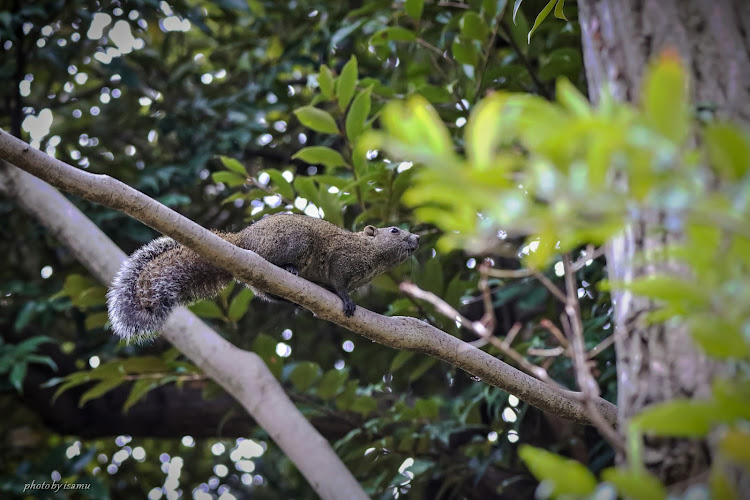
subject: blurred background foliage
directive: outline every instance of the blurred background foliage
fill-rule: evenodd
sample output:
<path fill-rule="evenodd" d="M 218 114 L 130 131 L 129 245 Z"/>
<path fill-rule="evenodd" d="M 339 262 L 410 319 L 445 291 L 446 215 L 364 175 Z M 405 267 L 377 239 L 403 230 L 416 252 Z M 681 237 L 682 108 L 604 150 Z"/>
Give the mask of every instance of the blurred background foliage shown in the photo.
<path fill-rule="evenodd" d="M 71 165 L 118 178 L 207 227 L 236 230 L 267 213 L 290 209 L 324 217 L 354 231 L 368 224 L 410 226 L 424 241 L 415 258 L 358 293 L 357 303 L 382 313 L 419 316 L 468 341 L 477 340 L 426 305 L 401 295 L 397 283 L 407 279 L 440 296 L 472 320 L 483 315 L 477 269 L 486 256 L 499 268 L 518 269 L 520 256 L 533 254 L 540 247 L 520 234 L 504 234 L 491 249 L 434 248 L 441 233 L 431 224 L 415 218 L 403 197 L 418 170 L 411 163 L 369 148 L 369 133 L 389 99 L 420 98 L 430 103 L 446 143 L 423 143 L 460 155 L 472 149 L 464 133 L 470 112 L 483 96 L 502 90 L 554 98 L 557 77 L 586 93 L 575 4 L 565 6 L 566 20 L 546 20 L 527 38 L 545 2 L 526 0 L 516 12 L 506 1 L 433 2 L 217 1 L 4 1 L 0 13 L 0 77 L 0 125 Z M 0 272 L 0 403 L 3 411 L 0 492 L 16 496 L 24 483 L 55 480 L 92 483 L 88 498 L 162 497 L 309 498 L 315 497 L 291 463 L 229 397 L 161 339 L 146 345 L 120 345 L 107 329 L 103 288 L 49 232 L 6 199 L 0 200 L 4 263 Z M 538 484 L 515 452 L 525 442 L 574 458 L 596 473 L 612 463 L 613 452 L 592 428 L 578 426 L 541 412 L 451 366 L 419 354 L 393 352 L 285 304 L 263 304 L 238 285 L 227 289 L 218 299 L 195 304 L 192 309 L 239 347 L 256 350 L 283 382 L 291 398 L 331 442 L 369 494 L 376 498 L 529 498 Z M 500 336 L 518 322 L 524 326 L 512 345 L 563 384 L 576 387 L 570 359 L 548 353 L 561 345 L 539 319 L 559 317 L 561 306 L 534 277 L 490 280 Z M 595 286 L 604 278 L 603 261 L 570 244 L 575 257 L 592 257 L 577 273 L 588 350 L 611 336 L 609 295 Z M 152 230 L 121 214 L 76 198 L 72 200 L 128 253 L 157 235 Z M 592 358 L 592 368 L 606 399 L 615 400 L 614 351 L 609 347 Z M 559 284 L 560 267 L 540 261 L 541 272 Z M 455 207 L 474 196 L 473 185 L 465 184 Z"/>

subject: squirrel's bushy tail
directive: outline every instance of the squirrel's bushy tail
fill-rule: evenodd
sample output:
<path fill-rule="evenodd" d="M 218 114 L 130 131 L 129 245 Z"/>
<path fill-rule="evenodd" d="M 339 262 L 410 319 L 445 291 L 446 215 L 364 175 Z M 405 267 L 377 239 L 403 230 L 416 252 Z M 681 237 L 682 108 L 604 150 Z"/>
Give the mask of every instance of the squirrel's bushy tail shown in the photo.
<path fill-rule="evenodd" d="M 152 307 L 143 307 L 137 295 L 137 288 L 140 275 L 147 264 L 158 256 L 179 246 L 173 239 L 166 237 L 161 237 L 145 245 L 132 254 L 129 259 L 124 263 L 115 277 L 107 294 L 108 313 L 112 330 L 120 337 L 128 341 L 145 339 L 160 328 L 176 305 L 174 300 L 165 300 L 159 301 Z"/>

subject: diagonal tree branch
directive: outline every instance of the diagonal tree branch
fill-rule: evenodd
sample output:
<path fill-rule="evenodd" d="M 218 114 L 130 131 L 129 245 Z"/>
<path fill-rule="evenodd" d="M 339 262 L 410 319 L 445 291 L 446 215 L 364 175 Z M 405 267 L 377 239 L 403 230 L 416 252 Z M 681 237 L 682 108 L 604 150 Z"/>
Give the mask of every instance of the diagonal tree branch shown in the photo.
<path fill-rule="evenodd" d="M 452 364 L 495 386 L 515 395 L 528 403 L 562 418 L 586 424 L 590 422 L 579 400 L 581 394 L 556 389 L 504 363 L 498 359 L 430 325 L 412 317 L 385 317 L 358 306 L 353 317 L 345 317 L 341 311 L 339 300 L 335 295 L 266 261 L 253 252 L 238 248 L 150 198 L 109 176 L 92 174 L 70 166 L 43 153 L 5 132 L 0 130 L 0 157 L 68 192 L 128 214 L 181 243 L 230 272 L 239 279 L 305 307 L 320 318 L 330 321 L 372 340 L 398 349 L 422 352 Z M 198 335 L 183 339 L 174 334 L 167 337 L 190 357 L 184 346 L 198 353 L 212 350 L 213 339 L 202 339 Z M 616 406 L 598 397 L 594 403 L 604 418 L 613 425 L 616 421 Z M 213 376 L 220 367 L 216 367 L 209 375 Z"/>
<path fill-rule="evenodd" d="M 185 308 L 179 308 L 172 314 L 162 330 L 164 336 L 208 375 L 228 391 L 268 433 L 299 469 L 320 497 L 325 499 L 350 498 L 367 499 L 361 487 L 335 453 L 326 439 L 321 436 L 290 400 L 282 387 L 259 356 L 252 352 L 240 350 L 224 339 Z M 110 283 L 126 256 L 103 232 L 58 191 L 42 181 L 0 160 L 0 189 L 17 201 L 19 205 L 45 225 L 52 234 L 66 244 L 83 264 L 103 283 Z"/>

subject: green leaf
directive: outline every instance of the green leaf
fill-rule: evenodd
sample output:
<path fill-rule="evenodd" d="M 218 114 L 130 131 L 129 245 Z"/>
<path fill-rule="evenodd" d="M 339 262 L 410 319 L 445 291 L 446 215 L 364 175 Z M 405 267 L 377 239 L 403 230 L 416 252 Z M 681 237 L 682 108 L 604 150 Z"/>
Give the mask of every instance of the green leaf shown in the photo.
<path fill-rule="evenodd" d="M 556 91 L 556 98 L 558 102 L 577 117 L 590 117 L 592 114 L 591 106 L 587 98 L 566 78 L 561 78 L 557 80 Z"/>
<path fill-rule="evenodd" d="M 442 298 L 444 287 L 443 270 L 439 259 L 436 257 L 428 260 L 420 273 L 417 283 L 419 287 L 433 293 Z"/>
<path fill-rule="evenodd" d="M 164 359 L 156 356 L 139 356 L 137 357 L 131 357 L 118 362 L 119 366 L 125 373 L 134 374 L 153 373 L 166 372 L 168 367 Z M 96 372 L 95 370 L 92 374 Z"/>
<path fill-rule="evenodd" d="M 514 25 L 516 22 L 516 16 L 523 1 L 524 0 L 515 0 L 513 9 L 512 18 Z"/>
<path fill-rule="evenodd" d="M 334 78 L 331 70 L 326 65 L 322 65 L 320 69 L 319 74 L 318 81 L 322 95 L 327 99 L 331 99 L 334 95 Z"/>
<path fill-rule="evenodd" d="M 351 56 L 350 60 L 343 67 L 341 75 L 338 80 L 338 85 L 337 90 L 339 107 L 343 112 L 347 108 L 354 94 L 358 76 L 357 60 L 355 56 Z"/>
<path fill-rule="evenodd" d="M 340 166 L 345 166 L 346 162 L 341 154 L 331 148 L 324 146 L 310 146 L 300 150 L 292 156 L 292 159 L 299 159 L 309 164 L 315 165 L 320 164 L 325 166 L 328 168 L 334 168 Z"/>
<path fill-rule="evenodd" d="M 297 364 L 293 369 L 289 375 L 289 379 L 292 383 L 297 391 L 304 392 L 308 390 L 317 380 L 321 374 L 321 368 L 317 363 L 306 361 Z"/>
<path fill-rule="evenodd" d="M 58 398 L 60 394 L 72 388 L 90 381 L 92 380 L 92 378 L 89 371 L 84 371 L 82 372 L 75 372 L 69 375 L 64 378 L 65 381 L 60 385 L 55 393 L 52 398 L 53 403 Z"/>
<path fill-rule="evenodd" d="M 253 291 L 249 288 L 243 287 L 241 291 L 233 298 L 228 311 L 227 316 L 231 321 L 237 321 L 242 318 L 247 311 L 251 300 L 253 299 L 254 295 Z"/>
<path fill-rule="evenodd" d="M 746 470 L 750 469 L 750 435 L 744 429 L 730 429 L 721 439 L 719 445 L 719 449 L 722 455 L 726 457 L 733 462 L 742 465 Z"/>
<path fill-rule="evenodd" d="M 84 323 L 85 329 L 88 331 L 98 328 L 102 327 L 106 324 L 108 320 L 108 316 L 107 312 L 98 312 L 100 313 L 87 314 Z"/>
<path fill-rule="evenodd" d="M 133 405 L 144 397 L 150 391 L 159 385 L 155 380 L 144 378 L 145 379 L 140 379 L 135 382 L 132 387 L 128 397 L 123 405 L 123 412 L 127 412 Z"/>
<path fill-rule="evenodd" d="M 219 307 L 214 301 L 210 300 L 203 300 L 193 304 L 188 307 L 190 311 L 199 316 L 205 318 L 221 318 L 225 316 Z"/>
<path fill-rule="evenodd" d="M 750 168 L 750 141 L 746 133 L 734 125 L 723 123 L 712 123 L 705 128 L 703 137 L 711 167 L 716 169 L 725 179 L 734 180 L 741 178 Z"/>
<path fill-rule="evenodd" d="M 479 50 L 470 39 L 466 39 L 462 37 L 456 37 L 452 43 L 451 50 L 454 58 L 460 63 L 474 66 L 478 63 L 479 57 Z"/>
<path fill-rule="evenodd" d="M 366 121 L 370 112 L 371 106 L 371 86 L 357 95 L 352 104 L 347 114 L 345 126 L 347 136 L 350 142 L 354 143 L 364 130 Z"/>
<path fill-rule="evenodd" d="M 663 136 L 679 145 L 683 143 L 687 136 L 690 125 L 690 107 L 688 99 L 687 79 L 678 52 L 666 49 L 655 63 L 651 64 L 644 78 L 644 87 L 642 91 L 642 108 L 651 127 Z"/>
<path fill-rule="evenodd" d="M 113 376 L 114 377 L 101 379 L 101 381 L 82 395 L 79 401 L 79 407 L 83 407 L 88 401 L 101 397 L 106 393 L 116 388 L 126 381 L 121 377 Z"/>
<path fill-rule="evenodd" d="M 40 355 L 30 354 L 23 359 L 27 364 L 32 363 L 45 364 L 51 368 L 52 370 L 57 371 L 58 369 L 57 365 L 52 358 L 48 356 L 44 356 Z"/>
<path fill-rule="evenodd" d="M 326 111 L 310 106 L 304 106 L 294 110 L 294 112 L 301 124 L 309 128 L 318 132 L 330 134 L 338 134 L 339 132 L 338 127 L 333 117 Z M 338 99 L 341 99 L 340 94 Z"/>
<path fill-rule="evenodd" d="M 423 356 L 419 363 L 413 368 L 409 375 L 408 381 L 411 383 L 417 380 L 423 376 L 429 369 L 437 363 L 437 359 L 429 356 Z"/>
<path fill-rule="evenodd" d="M 393 359 L 390 366 L 389 372 L 393 373 L 397 371 L 413 357 L 415 353 L 412 351 L 400 351 Z"/>
<path fill-rule="evenodd" d="M 425 399 L 419 398 L 415 403 L 415 409 L 420 417 L 433 420 L 437 420 L 439 417 L 439 398 L 433 398 Z"/>
<path fill-rule="evenodd" d="M 501 114 L 507 100 L 507 96 L 501 93 L 495 93 L 480 102 L 471 114 L 466 127 L 465 134 L 466 154 L 474 169 L 481 170 L 487 170 L 492 166 L 500 142 L 503 138 L 501 132 L 502 123 Z"/>
<path fill-rule="evenodd" d="M 476 12 L 469 10 L 461 18 L 459 22 L 460 31 L 463 36 L 467 38 L 476 40 L 483 41 L 487 38 L 489 32 L 489 28 L 481 17 Z"/>
<path fill-rule="evenodd" d="M 557 0 L 557 2 L 555 6 L 554 13 L 555 17 L 562 20 L 568 21 L 563 11 L 565 0 Z"/>
<path fill-rule="evenodd" d="M 247 171 L 241 162 L 234 158 L 229 157 L 225 156 L 219 156 L 222 163 L 227 169 L 236 173 L 242 176 L 243 178 L 247 176 Z"/>
<path fill-rule="evenodd" d="M 717 410 L 716 405 L 712 402 L 678 399 L 655 405 L 649 407 L 631 419 L 630 424 L 633 428 L 659 436 L 672 437 L 688 437 L 695 438 L 705 436 L 711 429 Z"/>
<path fill-rule="evenodd" d="M 672 276 L 663 275 L 659 276 L 652 275 L 635 279 L 630 283 L 623 286 L 639 295 L 655 299 L 664 301 L 670 304 L 685 304 L 685 308 L 698 307 L 710 303 L 711 298 L 710 291 L 688 280 Z"/>
<path fill-rule="evenodd" d="M 276 188 L 275 191 L 285 200 L 290 201 L 294 200 L 295 193 L 291 184 L 284 176 L 282 171 L 275 169 L 266 169 L 261 172 L 268 174 L 275 184 Z"/>
<path fill-rule="evenodd" d="M 376 32 L 370 39 L 370 44 L 374 46 L 382 45 L 387 42 L 412 42 L 416 40 L 416 35 L 413 31 L 400 27 L 389 27 Z"/>
<path fill-rule="evenodd" d="M 257 355 L 261 357 L 276 378 L 280 378 L 283 370 L 283 358 L 277 355 L 276 351 L 276 347 L 278 343 L 275 339 L 265 334 L 259 334 L 253 342 L 252 349 Z"/>
<path fill-rule="evenodd" d="M 740 359 L 750 357 L 750 349 L 739 325 L 735 325 L 711 314 L 693 314 L 688 321 L 691 336 L 700 347 L 710 356 L 721 359 Z"/>
<path fill-rule="evenodd" d="M 609 468 L 602 471 L 602 479 L 607 482 L 612 483 L 618 490 L 620 497 L 637 500 L 662 500 L 666 498 L 667 492 L 663 484 L 654 476 L 644 469 L 627 469 Z"/>
<path fill-rule="evenodd" d="M 424 0 L 406 0 L 404 7 L 407 15 L 416 21 L 420 20 L 422 16 L 424 4 Z"/>
<path fill-rule="evenodd" d="M 366 417 L 377 409 L 377 403 L 374 398 L 369 396 L 363 395 L 359 395 L 354 398 L 348 409 L 352 411 L 356 412 L 360 414 L 364 417 Z"/>
<path fill-rule="evenodd" d="M 547 481 L 552 487 L 551 494 L 552 498 L 564 495 L 575 495 L 580 496 L 592 494 L 598 481 L 585 466 L 578 462 L 530 445 L 522 445 L 519 449 L 519 455 L 532 473 L 540 481 Z"/>
<path fill-rule="evenodd" d="M 527 38 L 527 42 L 530 43 L 530 39 L 532 35 L 546 18 L 552 10 L 558 0 L 550 0 L 547 4 L 538 15 L 535 20 L 534 24 L 532 28 L 529 32 Z M 515 11 L 514 16 L 515 18 Z"/>
<path fill-rule="evenodd" d="M 242 176 L 234 172 L 228 171 L 219 171 L 211 174 L 212 182 L 219 183 L 223 183 L 231 188 L 243 185 L 246 181 L 246 176 Z"/>
<path fill-rule="evenodd" d="M 318 190 L 315 181 L 310 177 L 299 175 L 294 178 L 294 187 L 300 197 L 301 197 L 316 205 L 318 204 Z"/>
<path fill-rule="evenodd" d="M 381 121 L 386 129 L 394 138 L 402 143 L 412 153 L 416 155 L 422 154 L 446 162 L 457 161 L 453 149 L 453 143 L 444 123 L 438 114 L 428 101 L 421 96 L 415 94 L 406 103 L 391 101 L 384 107 L 381 116 Z"/>
<path fill-rule="evenodd" d="M 317 389 L 317 393 L 319 397 L 325 400 L 330 400 L 339 393 L 342 389 L 349 376 L 348 372 L 345 370 L 341 370 L 331 369 L 324 374 L 319 383 Z"/>
<path fill-rule="evenodd" d="M 40 335 L 31 337 L 19 343 L 13 347 L 16 356 L 33 352 L 37 349 L 37 347 L 43 343 L 54 342 L 53 339 L 45 335 Z"/>
<path fill-rule="evenodd" d="M 9 379 L 13 387 L 20 393 L 22 392 L 23 381 L 26 375 L 27 369 L 27 362 L 17 362 L 13 366 L 10 372 Z"/>

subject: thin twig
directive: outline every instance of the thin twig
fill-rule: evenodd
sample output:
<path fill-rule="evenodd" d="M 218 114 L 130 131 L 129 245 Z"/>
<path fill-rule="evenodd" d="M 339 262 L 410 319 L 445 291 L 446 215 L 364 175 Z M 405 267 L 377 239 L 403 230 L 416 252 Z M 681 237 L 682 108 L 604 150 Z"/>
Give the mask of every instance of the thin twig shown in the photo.
<path fill-rule="evenodd" d="M 584 397 L 583 402 L 589 417 L 602 434 L 618 453 L 625 453 L 624 440 L 611 425 L 607 422 L 593 405 L 593 399 L 599 396 L 599 387 L 588 366 L 584 345 L 583 325 L 576 290 L 575 272 L 572 267 L 570 255 L 566 253 L 562 258 L 564 270 L 566 294 L 565 311 L 567 322 L 563 320 L 563 326 L 569 334 L 571 341 L 575 371 L 579 387 Z"/>
<path fill-rule="evenodd" d="M 565 303 L 567 299 L 565 294 L 548 278 L 542 273 L 537 271 L 532 272 L 536 278 L 557 298 L 562 302 Z"/>
<path fill-rule="evenodd" d="M 531 348 L 530 347 L 527 351 L 528 354 L 533 356 L 548 357 L 556 357 L 561 355 L 565 353 L 565 349 L 561 346 L 549 349 Z"/>
<path fill-rule="evenodd" d="M 485 313 L 481 320 L 480 320 L 487 330 L 494 331 L 496 324 L 495 310 L 493 305 L 491 291 L 488 282 L 488 276 L 487 271 L 491 269 L 491 265 L 487 260 L 481 264 L 479 269 L 480 275 L 478 286 L 482 294 Z"/>
<path fill-rule="evenodd" d="M 511 46 L 516 53 L 520 61 L 527 70 L 534 84 L 537 88 L 538 93 L 547 99 L 551 99 L 551 97 L 542 83 L 536 74 L 535 70 L 528 59 L 518 45 L 504 22 L 503 22 L 501 27 Z"/>
<path fill-rule="evenodd" d="M 510 279 L 519 278 L 529 277 L 534 275 L 534 271 L 530 269 L 507 270 L 497 269 L 493 269 L 491 268 L 487 270 L 487 274 L 494 277 Z"/>
<path fill-rule="evenodd" d="M 508 4 L 508 2 L 506 2 L 500 13 L 498 13 L 494 20 L 494 24 L 489 42 L 483 54 L 483 58 L 481 66 L 477 74 L 477 80 L 474 93 L 475 100 L 476 99 L 483 83 L 484 76 L 490 56 L 490 52 L 494 48 L 499 28 Z"/>
<path fill-rule="evenodd" d="M 520 368 L 539 379 L 559 389 L 564 390 L 569 390 L 551 378 L 544 369 L 530 362 L 510 346 L 515 337 L 521 329 L 521 323 L 516 323 L 502 341 L 498 338 L 479 321 L 472 321 L 462 315 L 454 308 L 433 293 L 426 291 L 411 283 L 402 283 L 401 290 L 408 294 L 432 304 L 438 312 L 451 319 L 456 321 L 469 330 L 499 349 L 504 354 L 517 363 Z"/>
<path fill-rule="evenodd" d="M 592 245 L 589 245 L 585 251 L 584 255 L 579 259 L 572 264 L 572 268 L 574 272 L 579 270 L 583 268 L 587 263 L 596 259 L 601 256 L 605 254 L 605 247 L 601 247 L 597 249 Z"/>
<path fill-rule="evenodd" d="M 545 318 L 540 321 L 540 325 L 554 335 L 562 347 L 563 347 L 567 350 L 569 347 L 569 343 L 564 334 L 560 330 L 553 322 Z"/>
<path fill-rule="evenodd" d="M 596 346 L 587 352 L 587 358 L 592 359 L 610 346 L 614 344 L 615 339 L 613 334 L 608 337 L 601 342 Z"/>

